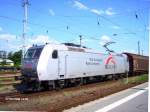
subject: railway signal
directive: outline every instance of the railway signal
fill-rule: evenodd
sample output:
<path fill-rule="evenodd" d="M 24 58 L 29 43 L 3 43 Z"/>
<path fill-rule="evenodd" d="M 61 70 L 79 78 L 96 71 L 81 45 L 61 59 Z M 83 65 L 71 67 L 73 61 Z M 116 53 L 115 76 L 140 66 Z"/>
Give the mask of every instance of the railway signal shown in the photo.
<path fill-rule="evenodd" d="M 82 35 L 79 35 L 80 41 L 80 48 L 82 45 Z"/>

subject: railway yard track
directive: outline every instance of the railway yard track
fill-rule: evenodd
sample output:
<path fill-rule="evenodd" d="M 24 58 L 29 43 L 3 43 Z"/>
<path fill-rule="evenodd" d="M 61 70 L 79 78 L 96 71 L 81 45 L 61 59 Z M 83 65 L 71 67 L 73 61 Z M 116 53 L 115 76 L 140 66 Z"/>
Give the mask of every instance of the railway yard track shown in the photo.
<path fill-rule="evenodd" d="M 56 90 L 48 91 L 43 91 L 36 93 L 30 93 L 22 94 L 18 92 L 15 91 L 7 93 L 0 94 L 0 110 L 36 110 L 57 111 L 61 111 L 65 109 L 85 103 L 108 95 L 128 88 L 139 84 L 143 82 L 137 82 L 125 84 L 122 80 L 115 81 L 111 80 L 113 81 L 110 81 L 95 83 L 79 86 L 75 87 L 65 88 L 61 90 L 57 91 Z M 129 79 L 133 78 L 135 77 L 131 77 Z"/>

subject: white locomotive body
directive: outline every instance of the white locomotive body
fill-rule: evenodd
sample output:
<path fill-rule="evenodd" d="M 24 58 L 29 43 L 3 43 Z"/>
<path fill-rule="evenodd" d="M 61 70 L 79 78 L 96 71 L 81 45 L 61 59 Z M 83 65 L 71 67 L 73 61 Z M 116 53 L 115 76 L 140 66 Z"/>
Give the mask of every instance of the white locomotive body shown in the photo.
<path fill-rule="evenodd" d="M 55 84 L 55 81 L 61 80 L 78 79 L 89 77 L 95 77 L 99 76 L 103 77 L 109 75 L 124 74 L 128 72 L 129 70 L 129 66 L 128 57 L 124 54 L 104 54 L 96 52 L 90 49 L 88 49 L 84 47 L 74 46 L 62 44 L 47 44 L 43 46 L 34 46 L 28 49 L 22 65 L 22 73 L 24 77 L 28 77 L 28 79 L 32 79 L 37 81 L 40 82 L 44 81 L 45 82 L 53 81 Z"/>
<path fill-rule="evenodd" d="M 124 73 L 128 72 L 128 61 L 126 55 L 120 54 L 122 55 L 113 55 L 98 53 L 94 52 L 91 50 L 84 48 L 67 46 L 63 45 L 51 45 L 49 44 L 44 47 L 39 58 L 39 59 L 37 67 L 37 71 L 39 80 L 52 80 L 65 79 L 81 77 L 87 77 L 101 75 L 115 74 Z"/>

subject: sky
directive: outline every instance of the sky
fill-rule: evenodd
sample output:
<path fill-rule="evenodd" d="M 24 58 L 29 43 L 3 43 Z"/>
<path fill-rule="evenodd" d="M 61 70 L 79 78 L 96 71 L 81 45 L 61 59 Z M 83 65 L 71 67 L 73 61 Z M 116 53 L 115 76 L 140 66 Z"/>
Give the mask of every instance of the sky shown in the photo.
<path fill-rule="evenodd" d="M 25 41 L 26 48 L 34 44 L 41 45 L 47 42 L 52 43 L 60 43 L 69 42 L 79 44 L 80 36 L 81 34 L 82 38 L 82 45 L 83 45 L 89 48 L 97 50 L 103 53 L 107 52 L 103 46 L 106 42 L 116 42 L 108 46 L 108 47 L 118 53 L 127 52 L 138 53 L 138 40 L 140 43 L 140 53 L 145 55 L 149 55 L 149 33 L 150 25 L 149 27 L 150 19 L 149 21 L 150 13 L 150 0 L 58 0 L 29 0 L 27 26 L 27 31 Z M 23 0 L 0 0 L 0 50 L 5 50 L 8 52 L 12 51 L 16 51 L 22 48 L 23 44 L 22 34 L 23 32 L 23 21 L 24 15 Z"/>

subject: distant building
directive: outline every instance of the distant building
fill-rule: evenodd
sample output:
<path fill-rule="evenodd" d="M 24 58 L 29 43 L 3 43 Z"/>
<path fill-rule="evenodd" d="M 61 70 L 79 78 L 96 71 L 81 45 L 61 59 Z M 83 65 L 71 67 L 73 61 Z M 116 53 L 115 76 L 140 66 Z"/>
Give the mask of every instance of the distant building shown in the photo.
<path fill-rule="evenodd" d="M 14 62 L 8 59 L 4 59 L 0 58 L 0 64 L 1 66 L 4 61 L 5 63 L 4 67 L 5 66 L 14 66 Z"/>
<path fill-rule="evenodd" d="M 0 51 L 0 58 L 5 59 L 7 58 L 7 52 L 5 51 Z"/>

